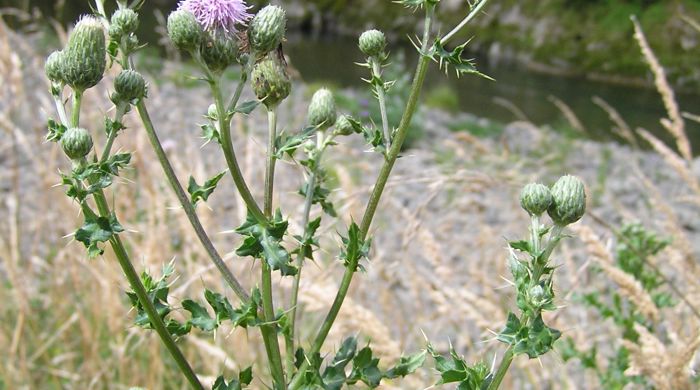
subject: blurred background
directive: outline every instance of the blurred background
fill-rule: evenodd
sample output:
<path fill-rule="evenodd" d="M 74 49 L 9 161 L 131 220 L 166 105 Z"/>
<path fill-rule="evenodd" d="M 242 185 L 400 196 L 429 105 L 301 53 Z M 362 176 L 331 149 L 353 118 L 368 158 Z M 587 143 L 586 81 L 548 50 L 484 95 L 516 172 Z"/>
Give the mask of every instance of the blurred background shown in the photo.
<path fill-rule="evenodd" d="M 431 103 L 452 111 L 463 111 L 502 123 L 512 120 L 514 116 L 498 102 L 515 101 L 530 120 L 537 124 L 565 126 L 566 122 L 551 99 L 559 99 L 569 105 L 592 137 L 607 137 L 607 115 L 590 100 L 594 96 L 617 103 L 614 107 L 634 126 L 643 126 L 662 136 L 658 118 L 664 108 L 653 89 L 653 79 L 636 46 L 629 43 L 633 33 L 630 15 L 636 15 L 644 29 L 649 31 L 648 39 L 677 90 L 683 109 L 699 106 L 700 69 L 696 61 L 700 43 L 700 33 L 681 18 L 697 19 L 700 15 L 700 0 L 499 0 L 489 6 L 489 10 L 462 35 L 463 40 L 473 39 L 467 49 L 481 71 L 498 82 L 468 77 L 461 80 L 442 77 L 436 69 L 427 83 Z M 288 11 L 290 19 L 288 53 L 303 80 L 309 82 L 330 82 L 339 87 L 361 86 L 364 69 L 353 64 L 364 60 L 356 49 L 356 38 L 366 27 L 377 27 L 389 33 L 393 53 L 399 55 L 413 50 L 405 38 L 415 30 L 421 18 L 386 0 L 349 0 L 301 1 L 279 1 Z M 86 0 L 0 0 L 0 7 L 11 7 L 31 15 L 32 21 L 43 20 L 50 23 L 32 23 L 32 28 L 52 30 L 52 22 L 68 27 L 80 15 L 91 11 Z M 148 0 L 142 8 L 141 39 L 149 43 L 149 51 L 163 51 L 160 27 L 169 11 L 178 6 L 175 0 Z M 442 0 L 439 28 L 446 30 L 458 22 L 467 0 Z M 21 18 L 6 13 L 5 19 L 14 27 L 26 27 Z M 694 145 L 700 145 L 699 137 L 691 136 Z M 695 135 L 700 128 L 691 123 Z M 323 53 L 323 61 L 319 61 L 318 53 Z M 262 1 L 251 1 L 257 7 Z M 156 68 L 159 61 L 150 61 Z M 392 61 L 402 61 L 395 56 Z"/>
<path fill-rule="evenodd" d="M 403 158 L 399 159 L 373 227 L 373 250 L 367 273 L 359 276 L 323 353 L 332 353 L 345 335 L 356 334 L 370 342 L 385 365 L 425 346 L 422 330 L 443 354 L 451 345 L 471 363 L 482 359 L 488 364 L 505 349 L 492 338 L 515 305 L 507 277 L 505 239 L 525 237 L 529 220 L 518 204 L 519 189 L 531 180 L 551 184 L 566 172 L 580 176 L 587 185 L 589 212 L 555 256 L 558 311 L 546 317 L 546 322 L 565 333 L 555 352 L 537 360 L 517 359 L 503 389 L 656 389 L 681 390 L 698 388 L 700 329 L 700 133 L 700 0 L 492 0 L 461 37 L 479 70 L 495 80 L 442 74 L 436 65 L 431 68 Z M 47 119 L 57 116 L 44 74 L 45 56 L 62 46 L 79 15 L 90 12 L 89 1 L 0 0 L 0 390 L 69 389 L 187 389 L 157 337 L 135 326 L 125 293 L 128 288 L 110 249 L 102 258 L 90 260 L 71 236 L 82 221 L 76 206 L 63 193 L 58 172 L 71 167 L 56 145 L 45 141 Z M 294 78 L 293 94 L 280 106 L 281 125 L 290 132 L 304 127 L 309 96 L 322 85 L 333 89 L 340 109 L 368 123 L 380 121 L 376 102 L 363 79 L 367 76 L 356 42 L 358 34 L 370 27 L 382 28 L 389 37 L 391 58 L 385 78 L 396 81 L 388 100 L 389 122 L 399 123 L 417 54 L 408 39 L 418 31 L 421 17 L 389 0 L 274 1 L 286 9 L 290 20 L 285 48 Z M 200 300 L 204 287 L 224 293 L 228 290 L 207 259 L 168 186 L 137 118 L 132 112 L 126 119 L 127 130 L 117 140 L 117 148 L 133 152 L 133 162 L 109 195 L 127 232 L 123 234 L 137 269 L 158 276 L 163 265 L 174 259 L 177 277 L 172 281 L 171 302 L 176 308 L 185 297 Z M 204 145 L 198 125 L 212 100 L 193 63 L 170 46 L 163 25 L 178 1 L 147 0 L 140 12 L 139 40 L 147 45 L 134 59 L 149 84 L 148 108 L 182 183 L 191 175 L 201 182 L 226 168 L 217 145 Z M 382 160 L 357 137 L 347 137 L 326 159 L 329 181 L 340 217 L 336 224 L 326 217 L 317 266 L 307 266 L 300 298 L 306 314 L 301 324 L 302 339 L 311 337 L 328 308 L 343 269 L 337 258 L 337 232 L 359 219 Z M 209 382 L 222 373 L 230 376 L 251 364 L 259 378 L 251 388 L 266 389 L 259 332 L 222 328 L 215 334 L 193 333 L 180 342 L 198 374 Z M 228 233 L 245 218 L 245 211 L 228 176 L 198 213 L 214 242 L 246 287 L 254 286 L 258 271 L 251 261 L 232 255 L 241 237 Z M 234 145 L 253 193 L 261 198 L 266 128 L 263 112 L 234 120 Z M 104 116 L 112 114 L 109 97 L 117 67 L 111 68 L 100 85 L 88 91 L 80 121 L 102 145 Z M 296 165 L 279 163 L 276 201 L 290 218 L 292 234 L 299 233 L 303 199 L 296 194 L 304 176 Z M 467 13 L 468 1 L 441 0 L 438 30 L 448 31 Z M 385 383 L 384 389 L 423 389 L 438 381 L 429 365 L 409 380 Z M 647 40 L 635 38 L 631 15 L 637 16 Z M 224 76 L 231 90 L 238 75 L 233 67 Z M 283 299 L 291 283 L 276 279 Z M 254 99 L 248 87 L 244 99 Z M 107 13 L 116 7 L 107 0 Z"/>

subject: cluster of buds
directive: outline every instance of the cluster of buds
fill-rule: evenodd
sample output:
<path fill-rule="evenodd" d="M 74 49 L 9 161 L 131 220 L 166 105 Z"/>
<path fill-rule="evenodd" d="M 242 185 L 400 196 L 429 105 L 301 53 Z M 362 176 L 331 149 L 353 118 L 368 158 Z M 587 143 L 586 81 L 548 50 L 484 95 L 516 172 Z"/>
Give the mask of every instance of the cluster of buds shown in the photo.
<path fill-rule="evenodd" d="M 522 208 L 532 216 L 539 217 L 546 211 L 557 226 L 566 226 L 579 220 L 584 215 L 586 208 L 586 196 L 583 182 L 577 177 L 567 175 L 560 178 L 550 189 L 544 185 L 535 183 L 529 184 L 522 189 L 520 200 Z"/>
<path fill-rule="evenodd" d="M 139 25 L 139 18 L 137 13 L 131 8 L 120 8 L 112 15 L 108 32 L 110 39 L 118 44 L 125 52 L 129 53 L 135 50 L 138 46 L 138 40 L 135 34 Z"/>
<path fill-rule="evenodd" d="M 181 2 L 177 10 L 169 15 L 167 23 L 168 35 L 174 46 L 183 51 L 189 52 L 194 56 L 201 59 L 212 73 L 219 74 L 239 60 L 238 26 L 246 24 L 251 15 L 247 12 L 248 8 L 242 0 L 238 0 L 211 2 L 200 0 L 187 0 Z"/>
<path fill-rule="evenodd" d="M 269 5 L 258 12 L 251 22 L 248 31 L 248 37 L 252 58 L 256 59 L 252 71 L 252 86 L 256 95 L 269 110 L 273 109 L 291 93 L 291 81 L 287 71 L 287 65 L 281 47 L 286 28 L 286 16 L 284 10 L 277 6 Z"/>
<path fill-rule="evenodd" d="M 103 26 L 97 18 L 85 15 L 76 25 L 69 37 L 67 46 L 63 50 L 53 52 L 47 60 L 45 67 L 46 77 L 56 86 L 68 85 L 79 94 L 94 86 L 102 79 L 106 66 L 106 44 Z"/>

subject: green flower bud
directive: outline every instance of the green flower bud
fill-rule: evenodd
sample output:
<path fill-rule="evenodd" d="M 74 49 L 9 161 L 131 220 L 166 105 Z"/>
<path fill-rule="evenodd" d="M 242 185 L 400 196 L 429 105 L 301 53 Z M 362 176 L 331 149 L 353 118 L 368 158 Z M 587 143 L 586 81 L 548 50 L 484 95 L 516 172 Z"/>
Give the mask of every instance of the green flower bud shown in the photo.
<path fill-rule="evenodd" d="M 201 48 L 201 52 L 202 58 L 212 72 L 218 74 L 222 72 L 231 65 L 237 61 L 238 47 L 235 41 L 222 35 L 214 34 L 215 35 L 207 34 L 208 36 Z"/>
<path fill-rule="evenodd" d="M 530 303 L 533 307 L 538 308 L 542 306 L 547 302 L 548 298 L 546 297 L 544 289 L 540 285 L 536 285 L 530 289 L 528 293 Z"/>
<path fill-rule="evenodd" d="M 138 14 L 133 10 L 129 8 L 124 8 L 116 11 L 112 16 L 109 30 L 109 34 L 112 39 L 119 40 L 124 36 L 126 36 L 136 32 L 139 24 Z"/>
<path fill-rule="evenodd" d="M 549 208 L 552 203 L 552 196 L 549 188 L 544 185 L 536 183 L 530 183 L 523 188 L 520 198 L 520 203 L 523 209 L 533 216 L 540 216 Z"/>
<path fill-rule="evenodd" d="M 277 53 L 270 53 L 255 64 L 251 73 L 252 84 L 255 94 L 268 109 L 274 108 L 291 93 L 291 82 L 286 69 L 286 65 Z"/>
<path fill-rule="evenodd" d="M 93 146 L 92 138 L 90 134 L 86 129 L 80 128 L 70 128 L 65 132 L 61 138 L 61 146 L 66 155 L 72 160 L 78 160 L 87 156 L 90 152 Z"/>
<path fill-rule="evenodd" d="M 346 115 L 340 115 L 337 119 L 335 125 L 335 130 L 336 134 L 346 136 L 350 135 L 354 133 L 354 129 L 350 121 Z"/>
<path fill-rule="evenodd" d="M 248 31 L 250 47 L 256 52 L 260 54 L 266 54 L 276 49 L 284 38 L 286 26 L 286 18 L 285 11 L 278 6 L 272 5 L 268 5 L 259 11 L 250 23 Z"/>
<path fill-rule="evenodd" d="M 123 101 L 129 101 L 145 98 L 147 89 L 145 80 L 138 72 L 131 70 L 123 70 L 117 77 L 114 84 L 115 91 Z"/>
<path fill-rule="evenodd" d="M 548 213 L 554 222 L 561 226 L 565 226 L 573 223 L 577 221 L 584 215 L 586 207 L 586 195 L 583 182 L 576 177 L 567 175 L 562 177 L 552 186 L 551 191 L 553 201 L 548 209 Z"/>
<path fill-rule="evenodd" d="M 386 46 L 386 39 L 384 33 L 378 30 L 368 30 L 361 35 L 359 39 L 359 47 L 362 52 L 368 56 L 372 57 L 377 56 L 383 53 Z"/>
<path fill-rule="evenodd" d="M 308 110 L 308 118 L 309 124 L 316 127 L 320 130 L 324 130 L 335 124 L 337 115 L 335 101 L 332 92 L 327 89 L 323 88 L 316 91 L 311 100 Z"/>
<path fill-rule="evenodd" d="M 217 108 L 215 104 L 211 104 L 208 108 L 207 115 L 208 118 L 212 120 L 218 120 L 218 112 Z"/>
<path fill-rule="evenodd" d="M 81 92 L 96 85 L 102 79 L 106 65 L 106 46 L 103 27 L 101 23 L 97 18 L 90 16 L 85 16 L 79 21 L 70 35 L 67 46 L 62 57 L 62 71 L 65 83 L 75 90 Z"/>
<path fill-rule="evenodd" d="M 48 79 L 53 83 L 64 83 L 63 68 L 62 62 L 63 60 L 63 51 L 53 51 L 49 56 L 46 61 L 45 66 L 45 73 Z"/>
<path fill-rule="evenodd" d="M 197 50 L 201 44 L 204 36 L 203 30 L 193 14 L 184 10 L 178 10 L 171 13 L 168 18 L 167 25 L 168 34 L 175 47 L 184 51 L 188 51 Z"/>

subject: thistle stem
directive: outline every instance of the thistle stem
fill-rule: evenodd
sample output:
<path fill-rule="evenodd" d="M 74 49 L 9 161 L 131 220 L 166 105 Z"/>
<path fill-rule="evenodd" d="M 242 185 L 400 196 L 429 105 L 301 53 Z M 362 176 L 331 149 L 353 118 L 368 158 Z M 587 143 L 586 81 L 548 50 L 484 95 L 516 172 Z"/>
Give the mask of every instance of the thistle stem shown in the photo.
<path fill-rule="evenodd" d="M 61 95 L 54 95 L 54 99 L 56 108 L 61 122 L 64 126 L 68 126 L 70 125 L 66 112 L 65 107 L 61 99 Z"/>
<path fill-rule="evenodd" d="M 386 91 L 383 84 L 382 86 L 374 86 L 379 104 L 382 123 L 385 145 L 388 150 L 391 146 L 391 135 L 386 106 Z M 371 65 L 373 79 L 375 78 L 381 80 L 381 63 L 377 57 L 370 57 L 369 61 Z"/>
<path fill-rule="evenodd" d="M 478 15 L 478 14 L 488 1 L 489 0 L 480 0 L 478 4 L 477 4 L 471 9 L 469 14 L 452 30 L 450 32 L 440 39 L 440 43 L 443 45 L 447 44 L 450 40 L 466 26 L 472 19 Z"/>
<path fill-rule="evenodd" d="M 230 119 L 226 109 L 220 87 L 220 80 L 209 73 L 209 80 L 218 114 L 218 122 L 222 149 L 230 172 L 234 182 L 249 211 L 258 223 L 268 227 L 269 223 L 262 211 L 255 200 L 242 174 L 233 146 L 230 127 Z"/>
<path fill-rule="evenodd" d="M 428 5 L 426 15 L 420 58 L 416 70 L 407 105 L 396 133 L 395 140 L 389 151 L 372 192 L 360 226 L 360 232 L 362 240 L 366 239 L 369 229 L 383 191 L 406 138 L 408 129 L 416 110 L 428 67 L 431 58 L 427 54 L 430 43 L 430 32 L 434 14 L 435 6 Z M 357 267 L 357 259 L 354 264 L 347 265 L 338 291 L 331 307 L 315 339 L 309 352 L 309 356 L 313 356 L 319 352 L 341 308 L 350 286 Z M 301 386 L 304 374 L 309 366 L 308 358 L 301 366 L 288 387 L 291 390 L 297 389 Z"/>
<path fill-rule="evenodd" d="M 505 353 L 505 354 L 492 380 L 486 390 L 494 390 L 498 389 L 506 374 L 512 362 L 514 355 L 512 346 L 509 346 Z"/>
<path fill-rule="evenodd" d="M 296 265 L 298 270 L 296 275 L 294 277 L 294 281 L 292 289 L 292 294 L 290 304 L 290 312 L 289 316 L 290 320 L 290 332 L 294 337 L 295 330 L 298 296 L 302 270 L 305 256 L 306 246 L 299 247 L 299 253 L 297 254 Z M 316 184 L 317 172 L 314 170 L 310 175 L 306 185 L 306 194 L 302 219 L 302 224 L 304 231 L 302 237 L 305 237 L 308 231 L 308 225 L 310 217 L 310 213 L 313 202 L 313 195 Z"/>
<path fill-rule="evenodd" d="M 115 140 L 119 130 L 115 129 L 111 129 L 101 157 L 99 162 L 103 163 L 109 158 L 113 144 L 114 140 Z M 117 106 L 115 116 L 115 122 L 120 122 L 125 114 L 128 107 L 128 103 L 119 103 Z"/>
<path fill-rule="evenodd" d="M 205 231 L 198 217 L 195 209 L 180 183 L 170 162 L 161 144 L 147 109 L 144 101 L 140 100 L 137 104 L 136 107 L 144 126 L 146 133 L 169 183 L 189 220 L 191 225 L 202 245 L 226 282 L 243 303 L 247 303 L 250 299 L 246 291 L 224 262 Z"/>
<path fill-rule="evenodd" d="M 270 267 L 265 260 L 263 260 L 261 270 L 263 317 L 266 324 L 261 326 L 261 330 L 268 354 L 270 362 L 272 374 L 275 385 L 274 389 L 283 389 L 285 385 L 284 373 L 282 365 L 279 342 L 277 336 L 277 327 L 275 322 L 274 303 L 272 295 L 272 284 L 271 277 L 272 273 Z M 268 110 L 268 127 L 269 127 L 264 201 L 264 209 L 266 221 L 272 219 L 275 163 L 276 161 L 275 154 L 275 147 L 277 120 L 276 110 L 273 108 Z"/>
<path fill-rule="evenodd" d="M 203 386 L 199 381 L 196 375 L 170 334 L 148 295 L 146 290 L 133 266 L 125 249 L 120 239 L 116 234 L 109 240 L 120 265 L 127 279 L 148 317 L 151 324 L 163 343 L 190 384 L 195 389 L 205 390 Z M 109 218 L 111 213 L 104 193 L 100 190 L 93 195 L 101 216 L 104 218 Z"/>
<path fill-rule="evenodd" d="M 76 128 L 79 127 L 81 105 L 82 101 L 83 91 L 74 90 L 73 97 L 73 104 L 71 114 L 71 126 Z"/>

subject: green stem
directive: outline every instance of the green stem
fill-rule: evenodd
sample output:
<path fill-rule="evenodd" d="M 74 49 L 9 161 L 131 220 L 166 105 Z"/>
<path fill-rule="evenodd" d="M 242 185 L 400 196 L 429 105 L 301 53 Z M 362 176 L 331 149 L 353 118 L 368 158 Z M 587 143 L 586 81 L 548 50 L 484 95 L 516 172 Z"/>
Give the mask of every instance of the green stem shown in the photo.
<path fill-rule="evenodd" d="M 100 162 L 104 163 L 108 159 L 110 155 L 114 140 L 116 139 L 119 130 L 115 129 L 111 129 L 101 157 Z M 125 114 L 128 107 L 128 103 L 119 103 L 117 106 L 115 116 L 115 122 L 120 122 Z"/>
<path fill-rule="evenodd" d="M 480 0 L 478 4 L 471 9 L 469 14 L 450 32 L 440 39 L 441 44 L 444 45 L 449 41 L 475 17 L 478 15 L 478 14 L 488 1 L 489 0 Z"/>
<path fill-rule="evenodd" d="M 169 183 L 187 216 L 198 238 L 211 259 L 227 283 L 242 302 L 247 303 L 250 299 L 246 291 L 224 262 L 211 241 L 203 227 L 198 217 L 195 209 L 180 183 L 170 162 L 160 142 L 152 121 L 146 107 L 144 100 L 140 100 L 137 104 L 136 107 L 144 126 L 146 133 Z"/>
<path fill-rule="evenodd" d="M 219 83 L 219 79 L 210 74 L 210 83 L 218 115 L 219 130 L 223 152 L 230 172 L 234 182 L 249 211 L 260 224 L 267 226 L 269 222 L 256 202 L 245 181 L 236 157 L 231 136 L 230 125 L 230 119 L 225 106 Z"/>
<path fill-rule="evenodd" d="M 276 389 L 283 389 L 285 385 L 284 373 L 282 365 L 279 342 L 277 336 L 277 327 L 275 323 L 274 303 L 272 295 L 272 270 L 263 258 L 261 270 L 261 287 L 264 321 L 267 323 L 261 327 L 262 334 L 268 351 L 268 357 L 270 361 L 271 369 Z M 266 221 L 272 219 L 274 185 L 275 159 L 275 146 L 277 122 L 277 117 L 275 109 L 268 109 L 268 128 L 269 126 L 266 171 L 265 180 L 264 209 Z"/>
<path fill-rule="evenodd" d="M 61 122 L 64 126 L 68 126 L 70 125 L 66 112 L 65 107 L 63 103 L 60 95 L 54 95 L 54 100 L 57 111 Z"/>
<path fill-rule="evenodd" d="M 267 157 L 265 181 L 264 186 L 265 186 L 264 199 L 264 209 L 265 217 L 268 219 L 272 217 L 273 209 L 274 180 L 276 159 L 275 154 L 275 143 L 277 135 L 276 133 L 277 123 L 277 117 L 275 109 L 268 109 L 268 134 Z"/>
<path fill-rule="evenodd" d="M 127 279 L 148 317 L 151 324 L 163 343 L 190 384 L 195 389 L 205 389 L 199 381 L 196 375 L 170 334 L 148 295 L 146 290 L 132 264 L 120 238 L 116 234 L 110 239 L 110 243 L 114 251 L 120 265 Z M 101 216 L 104 218 L 109 218 L 111 213 L 104 193 L 100 190 L 94 194 L 94 198 Z"/>
<path fill-rule="evenodd" d="M 76 128 L 79 127 L 80 115 L 80 111 L 83 93 L 83 91 L 74 90 L 73 97 L 73 103 L 71 115 L 71 126 Z"/>
<path fill-rule="evenodd" d="M 431 57 L 426 54 L 430 44 L 430 33 L 435 7 L 428 5 L 421 50 L 421 57 L 417 66 L 407 105 L 396 133 L 394 141 L 385 160 L 371 195 L 361 223 L 360 230 L 362 241 L 366 238 L 380 199 L 387 182 L 407 135 L 407 131 L 415 113 L 423 84 Z M 357 263 L 347 265 L 338 291 L 330 309 L 309 352 L 309 356 L 313 356 L 319 352 L 341 308 L 350 286 L 357 267 Z M 289 390 L 294 390 L 300 387 L 305 372 L 309 366 L 308 358 L 299 369 L 289 386 Z"/>
<path fill-rule="evenodd" d="M 289 318 L 289 323 L 291 340 L 287 340 L 287 360 L 288 372 L 293 372 L 290 370 L 293 366 L 294 352 L 295 348 L 294 343 L 298 300 L 299 288 L 306 250 L 306 246 L 302 246 L 297 254 L 296 265 L 298 270 L 293 283 L 290 303 Z M 302 237 L 306 237 L 308 224 L 310 217 L 310 213 L 313 202 L 313 195 L 316 182 L 316 171 L 314 170 L 311 174 L 307 182 L 306 189 L 306 195 L 302 220 L 302 224 L 304 232 Z"/>
<path fill-rule="evenodd" d="M 382 86 L 375 86 L 377 97 L 379 104 L 381 116 L 383 130 L 385 145 L 388 150 L 391 146 L 392 141 L 391 139 L 391 135 L 386 106 L 386 92 L 383 84 Z M 377 57 L 370 57 L 369 61 L 371 65 L 373 77 L 381 80 L 381 63 Z"/>
<path fill-rule="evenodd" d="M 486 390 L 494 390 L 498 389 L 506 374 L 511 364 L 514 357 L 513 349 L 512 346 L 507 349 L 503 358 L 492 380 Z"/>

